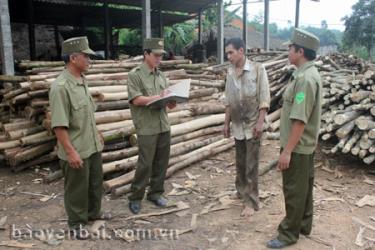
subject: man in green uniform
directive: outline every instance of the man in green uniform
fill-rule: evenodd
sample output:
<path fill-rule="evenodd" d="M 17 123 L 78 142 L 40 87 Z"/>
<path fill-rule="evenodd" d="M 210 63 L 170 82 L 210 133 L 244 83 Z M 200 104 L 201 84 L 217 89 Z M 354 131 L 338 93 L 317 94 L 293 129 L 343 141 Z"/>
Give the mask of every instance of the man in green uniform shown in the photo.
<path fill-rule="evenodd" d="M 314 61 L 319 45 L 319 39 L 312 34 L 300 29 L 295 29 L 292 39 L 289 45 L 289 62 L 298 68 L 293 74 L 283 95 L 283 105 L 281 117 L 280 128 L 281 154 L 278 163 L 278 169 L 282 171 L 283 183 L 283 189 L 285 200 L 286 216 L 280 224 L 278 230 L 278 237 L 268 242 L 267 247 L 275 249 L 279 249 L 297 242 L 300 234 L 309 235 L 312 229 L 313 211 L 313 189 L 314 175 L 313 158 L 318 139 L 320 125 L 321 111 L 322 85 L 319 73 L 314 65 Z"/>
<path fill-rule="evenodd" d="M 89 64 L 89 55 L 96 55 L 89 47 L 87 37 L 76 37 L 64 41 L 62 45 L 62 57 L 67 66 L 52 84 L 50 89 L 49 98 L 52 116 L 52 126 L 58 141 L 58 156 L 60 160 L 60 164 L 65 177 L 64 186 L 65 191 L 64 198 L 65 207 L 68 218 L 68 224 L 72 233 L 77 234 L 87 224 L 89 220 L 94 220 L 100 217 L 103 178 L 101 152 L 103 148 L 103 140 L 96 127 L 94 112 L 96 107 L 92 98 L 89 92 L 87 84 L 82 73 L 88 70 Z M 75 236 L 79 239 L 79 234 Z"/>
<path fill-rule="evenodd" d="M 131 193 L 129 197 L 129 208 L 133 214 L 139 213 L 141 208 L 141 202 L 144 197 L 146 186 L 150 186 L 147 196 L 147 199 L 159 207 L 165 207 L 167 204 L 167 200 L 161 196 L 164 192 L 164 182 L 169 160 L 170 152 L 170 126 L 167 114 L 166 107 L 159 109 L 154 109 L 147 106 L 148 103 L 158 99 L 168 93 L 167 89 L 168 85 L 165 75 L 157 68 L 161 61 L 162 55 L 165 53 L 164 48 L 164 40 L 156 38 L 153 38 L 144 40 L 144 63 L 131 71 L 128 76 L 128 86 L 129 100 L 132 117 L 138 138 L 139 156 L 134 179 L 131 188 Z M 177 103 L 168 103 L 167 107 L 172 110 Z"/>

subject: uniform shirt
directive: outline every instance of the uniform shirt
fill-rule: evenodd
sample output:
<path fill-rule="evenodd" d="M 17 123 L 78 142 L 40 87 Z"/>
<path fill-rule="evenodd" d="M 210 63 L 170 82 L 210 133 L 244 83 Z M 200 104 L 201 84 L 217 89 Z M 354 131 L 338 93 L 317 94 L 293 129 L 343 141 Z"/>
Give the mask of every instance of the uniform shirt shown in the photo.
<path fill-rule="evenodd" d="M 94 114 L 96 107 L 85 82 L 84 77 L 82 82 L 75 78 L 69 71 L 65 69 L 52 84 L 49 96 L 49 100 L 52 114 L 51 125 L 52 129 L 56 127 L 65 127 L 67 128 L 70 140 L 73 146 L 82 159 L 86 159 L 94 153 L 102 151 L 103 147 L 102 142 L 101 144 L 96 126 Z M 58 157 L 63 160 L 67 160 L 66 154 L 62 145 L 58 142 Z"/>
<path fill-rule="evenodd" d="M 292 120 L 297 120 L 301 121 L 305 124 L 305 128 L 301 138 L 295 148 L 293 152 L 303 154 L 313 154 L 317 144 L 321 118 L 322 88 L 321 79 L 319 73 L 314 65 L 314 62 L 307 62 L 294 72 L 283 95 L 283 104 L 280 125 L 280 136 L 281 146 L 285 149 L 289 137 L 292 124 Z"/>
<path fill-rule="evenodd" d="M 165 132 L 170 131 L 170 126 L 167 115 L 166 108 L 158 109 L 154 109 L 144 106 L 135 106 L 132 102 L 136 97 L 143 96 L 149 96 L 158 95 L 169 86 L 168 85 L 165 75 L 159 70 L 151 71 L 146 64 L 142 64 L 131 71 L 128 76 L 128 89 L 130 108 L 133 121 L 136 131 L 138 135 L 154 135 Z"/>
<path fill-rule="evenodd" d="M 253 62 L 247 59 L 246 60 L 242 75 L 237 78 L 235 65 L 230 66 L 227 73 L 224 103 L 226 106 L 230 108 L 230 112 L 232 125 L 232 132 L 236 140 L 253 139 L 253 129 L 255 126 L 259 117 L 259 110 L 264 108 L 267 109 L 270 107 L 270 96 L 268 79 L 265 68 L 261 64 Z"/>

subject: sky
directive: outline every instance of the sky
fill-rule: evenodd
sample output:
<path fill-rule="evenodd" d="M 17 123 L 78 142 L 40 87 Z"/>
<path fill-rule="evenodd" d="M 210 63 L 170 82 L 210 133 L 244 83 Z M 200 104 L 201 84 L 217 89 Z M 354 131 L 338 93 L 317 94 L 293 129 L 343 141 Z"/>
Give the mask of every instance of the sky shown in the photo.
<path fill-rule="evenodd" d="M 351 7 L 359 0 L 321 0 L 317 2 L 309 0 L 301 0 L 300 9 L 300 26 L 307 26 L 320 27 L 322 20 L 326 20 L 328 24 L 328 29 L 337 29 L 343 31 L 345 30 L 344 22 L 340 19 L 352 13 Z M 270 0 L 270 23 L 274 22 L 278 24 L 278 27 L 288 27 L 288 20 L 292 21 L 292 25 L 294 26 L 295 12 L 295 0 Z M 264 13 L 264 3 L 252 3 L 260 0 L 248 0 L 248 5 L 247 9 L 248 13 L 248 20 L 252 20 L 256 14 Z M 233 5 L 228 8 L 232 10 L 242 5 L 235 5 L 242 2 L 242 0 L 232 0 Z M 237 12 L 238 15 L 242 16 L 242 9 Z M 223 2 L 229 2 L 227 0 Z"/>

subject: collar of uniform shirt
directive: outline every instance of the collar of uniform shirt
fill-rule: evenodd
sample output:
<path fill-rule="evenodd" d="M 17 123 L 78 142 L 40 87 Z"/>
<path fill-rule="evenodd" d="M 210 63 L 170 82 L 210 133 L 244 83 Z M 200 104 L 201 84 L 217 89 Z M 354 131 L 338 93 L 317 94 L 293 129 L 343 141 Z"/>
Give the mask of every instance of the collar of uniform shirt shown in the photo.
<path fill-rule="evenodd" d="M 67 78 L 77 85 L 83 85 L 85 81 L 85 76 L 82 74 L 81 73 L 82 81 L 82 82 L 80 81 L 70 73 L 68 69 L 64 69 L 63 73 L 64 73 Z"/>
<path fill-rule="evenodd" d="M 141 69 L 148 74 L 152 74 L 156 73 L 154 74 L 159 75 L 159 69 L 157 68 L 155 68 L 155 71 L 152 71 L 148 66 L 146 63 L 144 63 L 141 65 Z"/>

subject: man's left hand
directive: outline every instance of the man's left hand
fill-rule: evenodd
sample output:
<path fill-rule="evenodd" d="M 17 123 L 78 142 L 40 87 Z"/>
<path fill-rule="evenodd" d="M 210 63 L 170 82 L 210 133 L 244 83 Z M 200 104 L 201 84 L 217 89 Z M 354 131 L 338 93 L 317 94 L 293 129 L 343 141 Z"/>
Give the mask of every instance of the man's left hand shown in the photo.
<path fill-rule="evenodd" d="M 104 138 L 102 134 L 102 133 L 99 132 L 98 135 L 99 133 L 99 138 L 102 145 L 104 145 L 105 141 L 104 143 Z"/>
<path fill-rule="evenodd" d="M 263 131 L 263 122 L 257 122 L 256 125 L 253 130 L 253 135 L 256 139 L 260 139 L 262 135 Z"/>
<path fill-rule="evenodd" d="M 174 109 L 177 105 L 177 103 L 175 102 L 169 102 L 168 104 L 167 102 L 167 107 L 170 109 Z"/>
<path fill-rule="evenodd" d="M 291 157 L 291 153 L 290 153 L 283 151 L 280 156 L 279 159 L 277 166 L 277 168 L 281 171 L 283 171 L 289 168 L 290 164 Z"/>

